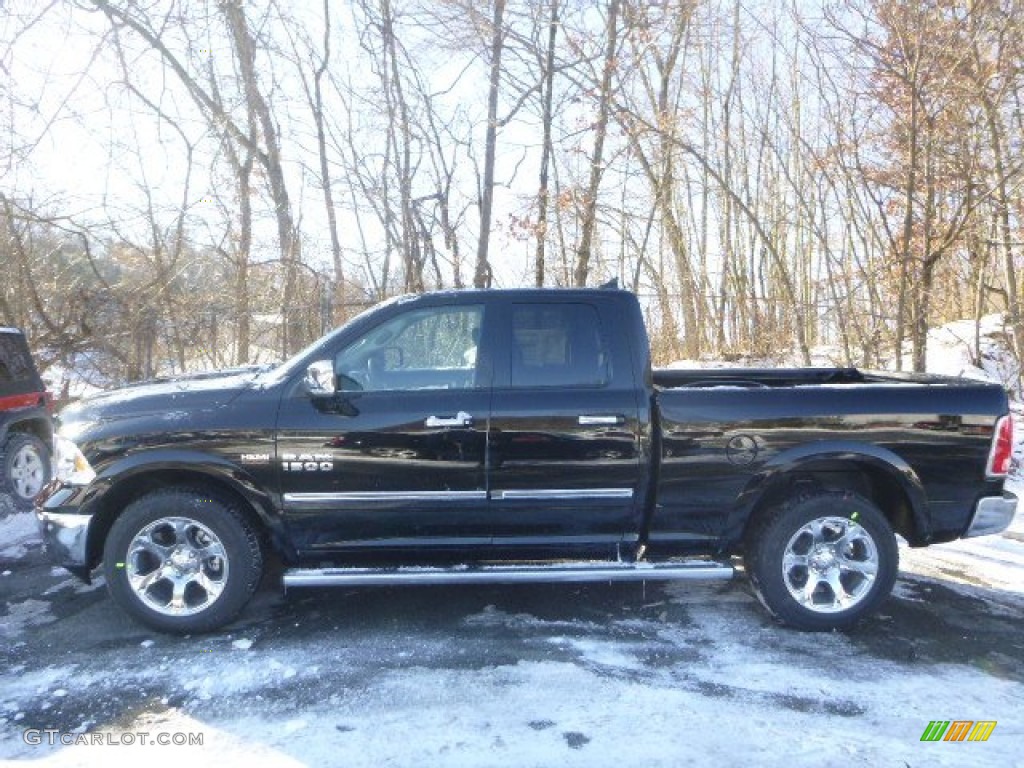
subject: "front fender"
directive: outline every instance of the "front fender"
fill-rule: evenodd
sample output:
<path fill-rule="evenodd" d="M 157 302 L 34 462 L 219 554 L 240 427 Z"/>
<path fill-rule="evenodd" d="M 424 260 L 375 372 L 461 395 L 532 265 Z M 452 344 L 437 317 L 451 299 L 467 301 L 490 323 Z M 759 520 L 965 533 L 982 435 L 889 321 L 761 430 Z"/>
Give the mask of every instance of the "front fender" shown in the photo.
<path fill-rule="evenodd" d="M 287 555 L 287 538 L 284 534 L 284 524 L 272 497 L 247 468 L 239 465 L 224 457 L 187 449 L 170 448 L 148 450 L 134 454 L 126 454 L 102 466 L 95 479 L 88 487 L 75 489 L 73 495 L 64 502 L 63 507 L 73 506 L 92 517 L 89 532 L 88 550 L 90 567 L 99 562 L 104 539 L 114 520 L 131 500 L 152 489 L 174 485 L 187 486 L 191 484 L 221 487 L 240 497 L 251 507 L 273 542 Z"/>

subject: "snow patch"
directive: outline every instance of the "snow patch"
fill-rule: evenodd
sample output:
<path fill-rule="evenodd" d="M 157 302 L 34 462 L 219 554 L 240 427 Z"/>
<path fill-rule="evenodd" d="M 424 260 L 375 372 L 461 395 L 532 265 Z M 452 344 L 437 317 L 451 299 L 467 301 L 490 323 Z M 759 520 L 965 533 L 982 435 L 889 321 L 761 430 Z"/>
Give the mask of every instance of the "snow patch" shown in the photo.
<path fill-rule="evenodd" d="M 0 637 L 12 638 L 18 636 L 28 629 L 55 621 L 57 617 L 50 612 L 50 603 L 33 599 L 29 599 L 19 603 L 12 603 L 8 605 L 8 614 L 0 619 Z"/>
<path fill-rule="evenodd" d="M 1016 391 L 1019 397 L 1020 365 L 1015 361 L 1011 345 L 1011 332 L 1006 326 L 1005 316 L 1000 313 L 983 316 L 977 324 L 972 320 L 954 321 L 929 331 L 926 364 L 927 372 L 993 382 Z M 910 358 L 905 358 L 904 367 L 909 369 Z"/>
<path fill-rule="evenodd" d="M 38 522 L 33 512 L 14 512 L 6 516 L 2 516 L 3 511 L 0 507 L 0 558 L 14 560 L 22 559 L 32 546 L 41 543 L 41 539 L 38 527 Z M 7 499 L 0 495 L 0 503 L 7 504 Z"/>
<path fill-rule="evenodd" d="M 588 638 L 578 638 L 557 636 L 548 638 L 547 642 L 563 647 L 569 648 L 576 652 L 584 663 L 604 667 L 631 670 L 638 670 L 644 668 L 636 656 L 630 653 L 629 645 L 621 641 L 605 641 Z"/>

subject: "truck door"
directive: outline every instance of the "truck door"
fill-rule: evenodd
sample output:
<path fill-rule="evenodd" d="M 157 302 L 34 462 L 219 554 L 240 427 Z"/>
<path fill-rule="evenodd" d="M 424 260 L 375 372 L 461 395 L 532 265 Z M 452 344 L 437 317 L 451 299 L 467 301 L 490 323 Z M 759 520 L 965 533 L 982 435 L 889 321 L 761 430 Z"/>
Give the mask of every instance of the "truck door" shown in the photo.
<path fill-rule="evenodd" d="M 371 550 L 477 545 L 489 543 L 485 451 L 490 403 L 492 367 L 477 348 L 488 323 L 483 303 L 456 303 L 449 299 L 443 303 L 416 306 L 393 314 L 335 353 L 327 370 L 333 369 L 337 393 L 332 398 L 313 398 L 300 380 L 283 399 L 278 423 L 277 454 L 283 508 L 299 549 L 307 552 L 356 549 Z"/>
<path fill-rule="evenodd" d="M 541 547 L 558 549 L 612 547 L 637 530 L 642 492 L 638 398 L 624 327 L 614 328 L 613 304 L 558 298 L 508 303 L 502 311 L 502 359 L 496 373 L 490 437 L 491 509 L 496 547 Z"/>

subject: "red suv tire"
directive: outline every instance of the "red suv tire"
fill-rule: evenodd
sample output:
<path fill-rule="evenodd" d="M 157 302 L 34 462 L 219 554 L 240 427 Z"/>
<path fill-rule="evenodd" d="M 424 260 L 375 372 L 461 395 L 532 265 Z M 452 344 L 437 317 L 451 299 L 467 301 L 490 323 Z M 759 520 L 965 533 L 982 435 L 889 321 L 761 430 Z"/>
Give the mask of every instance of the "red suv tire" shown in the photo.
<path fill-rule="evenodd" d="M 17 509 L 30 509 L 37 495 L 52 478 L 52 449 L 53 431 L 50 412 L 50 400 L 33 361 L 24 336 L 20 331 L 10 328 L 0 328 L 0 493 L 8 495 Z"/>

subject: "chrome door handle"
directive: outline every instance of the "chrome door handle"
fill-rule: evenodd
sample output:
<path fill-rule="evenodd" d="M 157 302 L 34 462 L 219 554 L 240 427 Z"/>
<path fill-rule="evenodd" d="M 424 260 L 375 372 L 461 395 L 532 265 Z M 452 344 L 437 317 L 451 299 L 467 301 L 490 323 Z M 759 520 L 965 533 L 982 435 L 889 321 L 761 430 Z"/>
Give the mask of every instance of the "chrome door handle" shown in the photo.
<path fill-rule="evenodd" d="M 472 425 L 473 421 L 473 417 L 468 413 L 464 411 L 459 411 L 454 418 L 445 418 L 434 416 L 427 417 L 424 425 L 428 428 L 457 427 L 467 427 Z"/>
<path fill-rule="evenodd" d="M 625 423 L 625 417 L 621 415 L 580 415 L 578 418 L 579 425 L 587 426 L 610 425 L 620 425 Z"/>

